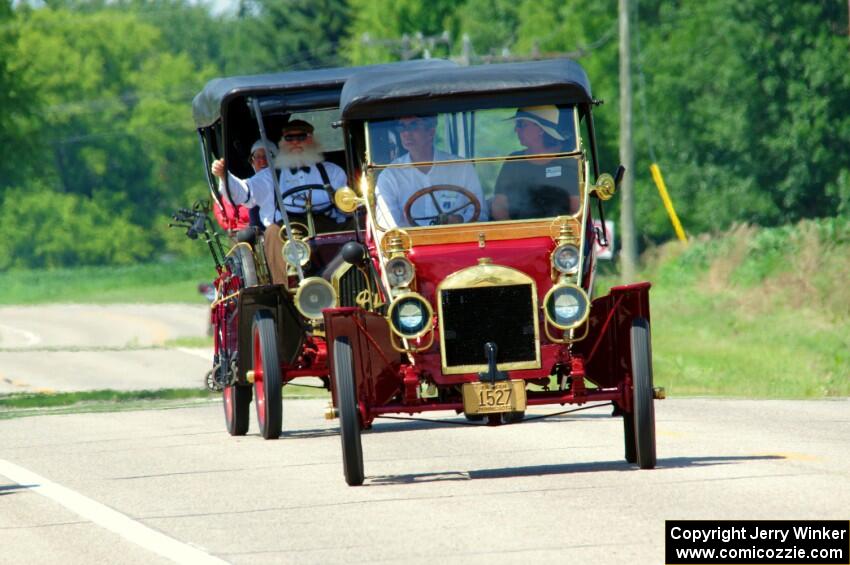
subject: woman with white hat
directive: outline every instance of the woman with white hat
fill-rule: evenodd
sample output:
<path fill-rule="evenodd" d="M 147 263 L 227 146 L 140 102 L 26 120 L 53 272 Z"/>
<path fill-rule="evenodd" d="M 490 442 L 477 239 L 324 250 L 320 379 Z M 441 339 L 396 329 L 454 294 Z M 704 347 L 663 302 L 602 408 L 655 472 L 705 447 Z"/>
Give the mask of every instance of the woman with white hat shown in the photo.
<path fill-rule="evenodd" d="M 519 108 L 514 116 L 516 133 L 520 142 L 526 149 L 511 155 L 541 155 L 541 158 L 506 161 L 497 179 L 491 208 L 493 220 L 523 219 L 548 217 L 572 213 L 579 208 L 578 171 L 578 160 L 573 158 L 555 157 L 550 155 L 576 150 L 573 119 L 573 113 L 567 109 L 561 110 L 553 105 Z"/>

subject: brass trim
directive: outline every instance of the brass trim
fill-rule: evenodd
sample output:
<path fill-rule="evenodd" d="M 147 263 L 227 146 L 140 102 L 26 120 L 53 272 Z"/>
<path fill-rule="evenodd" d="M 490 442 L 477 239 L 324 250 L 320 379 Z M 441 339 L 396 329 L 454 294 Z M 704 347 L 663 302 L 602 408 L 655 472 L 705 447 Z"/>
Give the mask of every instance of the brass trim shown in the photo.
<path fill-rule="evenodd" d="M 365 203 L 363 199 L 358 197 L 354 190 L 347 186 L 345 186 L 336 190 L 334 194 L 334 205 L 341 211 L 347 214 L 353 213 L 359 206 Z"/>
<path fill-rule="evenodd" d="M 238 298 L 240 291 L 225 296 L 218 299 L 214 301 L 210 304 L 210 309 L 213 309 L 220 304 L 234 299 Z"/>
<path fill-rule="evenodd" d="M 226 254 L 227 257 L 231 256 L 235 253 L 236 249 L 240 247 L 244 247 L 248 249 L 253 256 L 253 249 L 251 245 L 245 242 L 239 242 L 234 245 Z"/>
<path fill-rule="evenodd" d="M 561 330 L 564 335 L 562 338 L 557 338 L 550 333 L 548 319 L 544 318 L 544 330 L 550 342 L 558 344 L 571 344 L 585 339 L 589 333 L 589 323 L 585 322 L 583 334 L 579 336 L 575 335 L 575 329 L 569 330 Z M 569 332 L 569 337 L 566 336 L 567 332 Z"/>
<path fill-rule="evenodd" d="M 294 304 L 299 313 L 306 318 L 310 320 L 320 320 L 322 317 L 321 311 L 317 317 L 311 316 L 302 310 L 300 303 L 300 299 L 302 292 L 308 285 L 317 284 L 327 286 L 332 292 L 334 299 L 332 304 L 327 308 L 333 308 L 337 306 L 338 302 L 338 296 L 332 284 L 322 278 L 314 276 L 315 277 L 307 277 L 300 282 L 294 298 Z"/>
<path fill-rule="evenodd" d="M 447 276 L 438 284 L 437 289 L 438 294 L 445 289 L 459 289 L 481 287 L 506 286 L 522 284 L 531 284 L 536 290 L 536 284 L 533 278 L 515 268 L 488 262 L 489 258 L 483 257 L 479 259 L 479 264 L 457 271 Z"/>
<path fill-rule="evenodd" d="M 533 161 L 534 160 L 577 157 L 582 157 L 582 149 L 577 149 L 569 152 L 545 153 L 530 155 L 525 154 L 501 156 L 464 158 L 447 160 L 404 163 L 393 163 L 381 164 L 369 163 L 367 170 L 380 170 L 398 168 L 429 167 L 436 165 L 449 164 L 456 164 L 516 161 L 523 160 Z"/>
<path fill-rule="evenodd" d="M 390 341 L 391 345 L 397 352 L 404 353 L 415 353 L 429 350 L 434 342 L 434 337 L 436 332 L 430 331 L 430 338 L 426 344 L 420 347 L 416 347 L 409 344 L 411 340 L 400 338 L 391 331 L 390 336 Z M 400 341 L 402 345 L 397 345 L 396 340 Z"/>
<path fill-rule="evenodd" d="M 497 369 L 501 370 L 536 369 L 541 367 L 541 352 L 538 310 L 537 286 L 533 278 L 522 272 L 511 267 L 484 262 L 483 258 L 479 264 L 456 272 L 448 276 L 438 284 L 436 291 L 440 340 L 441 369 L 445 375 L 487 371 L 488 367 L 486 363 L 472 365 L 448 366 L 446 358 L 445 337 L 445 331 L 443 322 L 442 295 L 443 290 L 504 286 L 525 285 L 530 285 L 532 298 L 532 311 L 534 334 L 535 359 L 531 361 L 520 361 L 497 364 Z"/>
<path fill-rule="evenodd" d="M 308 226 L 300 222 L 290 222 L 290 228 L 293 236 L 292 239 L 305 241 L 311 239 L 309 228 Z M 287 242 L 288 240 L 285 226 L 282 226 L 279 231 L 279 236 L 282 242 Z"/>
<path fill-rule="evenodd" d="M 603 173 L 598 178 L 592 190 L 600 200 L 606 201 L 612 198 L 616 190 L 615 182 L 612 176 L 608 173 Z"/>
<path fill-rule="evenodd" d="M 363 269 L 346 262 L 342 262 L 330 276 L 330 281 L 333 287 L 339 303 L 341 294 L 340 289 L 340 280 L 352 269 L 356 269 L 363 275 L 366 282 L 367 288 L 360 292 L 355 300 L 359 306 L 365 310 L 372 311 L 381 304 L 374 304 L 375 300 L 378 296 L 373 287 L 371 279 L 367 271 Z M 360 297 L 366 292 L 366 295 L 361 303 Z"/>
<path fill-rule="evenodd" d="M 380 247 L 382 254 L 388 258 L 392 258 L 400 254 L 404 254 L 412 248 L 412 240 L 408 232 L 403 229 L 398 228 L 394 228 L 385 232 L 380 242 Z"/>
<path fill-rule="evenodd" d="M 587 320 L 589 316 L 590 310 L 590 302 L 586 292 L 578 285 L 570 283 L 553 285 L 545 295 L 543 299 L 543 309 L 546 320 L 554 327 L 561 330 L 570 330 L 576 328 Z M 584 315 L 575 323 L 568 325 L 561 325 L 551 318 L 547 307 L 549 299 L 556 291 L 567 287 L 571 287 L 579 291 L 586 303 Z"/>
<path fill-rule="evenodd" d="M 550 226 L 552 219 L 533 219 L 531 220 L 514 220 L 503 222 L 499 222 L 464 224 L 453 224 L 451 230 L 420 228 L 409 233 L 413 246 L 458 243 L 478 243 L 481 234 L 485 234 L 486 242 L 524 239 L 536 237 L 551 237 Z M 579 218 L 568 218 L 569 222 L 576 224 L 580 223 Z"/>
<path fill-rule="evenodd" d="M 573 243 L 559 243 L 550 254 L 550 264 L 553 272 L 559 275 L 574 275 L 578 272 L 581 261 L 581 250 Z M 576 251 L 577 262 L 575 267 L 567 271 L 562 271 L 558 269 L 555 260 L 555 256 L 558 250 L 567 246 L 572 246 Z"/>
<path fill-rule="evenodd" d="M 286 264 L 295 267 L 294 263 L 290 262 L 287 256 L 287 249 L 294 246 L 297 247 L 299 246 L 307 250 L 305 258 L 300 262 L 300 266 L 305 266 L 310 262 L 312 251 L 309 245 L 302 240 L 293 238 L 293 240 L 286 241 L 281 249 L 282 256 Z"/>
<path fill-rule="evenodd" d="M 401 338 L 407 340 L 417 339 L 422 336 L 433 330 L 434 312 L 429 302 L 420 294 L 413 292 L 406 292 L 396 296 L 390 305 L 387 311 L 386 318 L 390 327 L 391 331 Z M 423 303 L 428 314 L 428 321 L 422 329 L 415 334 L 407 335 L 396 329 L 392 321 L 392 314 L 402 299 L 414 298 Z"/>
<path fill-rule="evenodd" d="M 410 235 L 415 239 L 420 232 L 431 233 L 449 232 L 449 234 L 457 233 L 460 228 L 467 227 L 471 228 L 477 238 L 478 233 L 485 231 L 489 239 L 506 239 L 491 236 L 492 230 L 497 229 L 507 224 L 532 224 L 540 222 L 548 225 L 554 216 L 539 219 L 509 220 L 477 222 L 461 224 L 450 224 L 435 226 L 404 226 L 405 230 L 410 230 Z M 583 219 L 588 205 L 587 172 L 588 163 L 586 155 L 582 149 L 574 152 L 563 154 L 543 154 L 531 156 L 524 155 L 510 157 L 486 158 L 485 161 L 501 161 L 524 159 L 529 160 L 550 157 L 575 158 L 578 162 L 578 168 L 579 209 L 572 214 L 561 217 L 576 219 Z M 361 178 L 361 192 L 364 194 L 374 230 L 379 233 L 384 233 L 398 228 L 385 226 L 377 222 L 376 193 L 375 187 L 380 169 L 385 168 L 411 167 L 419 165 L 427 165 L 432 163 L 407 163 L 388 166 L 380 166 L 368 164 Z M 436 164 L 466 163 L 474 160 L 462 159 L 461 160 L 437 161 Z M 478 240 L 465 238 L 460 240 L 440 241 L 440 243 L 450 243 L 472 241 Z M 382 239 L 379 234 L 376 239 Z"/>
<path fill-rule="evenodd" d="M 416 269 L 414 264 L 404 255 L 390 257 L 384 265 L 385 271 L 386 269 L 388 282 L 390 282 L 390 263 L 397 262 L 401 262 L 406 263 L 410 270 L 410 279 L 404 283 L 395 285 L 391 284 L 391 291 L 394 292 L 403 293 L 408 292 L 415 288 L 416 274 Z"/>

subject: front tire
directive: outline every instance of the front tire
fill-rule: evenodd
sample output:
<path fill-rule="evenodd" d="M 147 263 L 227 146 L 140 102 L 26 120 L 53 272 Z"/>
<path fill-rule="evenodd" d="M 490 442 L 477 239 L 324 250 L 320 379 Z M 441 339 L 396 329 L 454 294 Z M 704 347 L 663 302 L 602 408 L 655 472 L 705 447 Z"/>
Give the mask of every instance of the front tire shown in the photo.
<path fill-rule="evenodd" d="M 360 431 L 361 427 L 357 402 L 353 364 L 352 348 L 348 338 L 341 337 L 334 340 L 334 374 L 338 405 L 345 480 L 349 486 L 355 486 L 362 485 L 364 478 L 364 471 Z"/>
<path fill-rule="evenodd" d="M 656 465 L 655 417 L 654 419 L 652 359 L 649 322 L 641 317 L 633 320 L 630 334 L 633 386 L 633 421 L 636 457 L 636 461 L 641 469 L 653 469 Z M 629 457 L 627 441 L 627 459 Z"/>
<path fill-rule="evenodd" d="M 268 311 L 260 310 L 255 314 L 252 329 L 252 342 L 254 381 L 254 388 L 256 411 L 261 434 L 264 439 L 278 439 L 281 433 L 282 423 L 282 386 L 280 366 L 278 358 L 275 322 L 273 317 Z"/>

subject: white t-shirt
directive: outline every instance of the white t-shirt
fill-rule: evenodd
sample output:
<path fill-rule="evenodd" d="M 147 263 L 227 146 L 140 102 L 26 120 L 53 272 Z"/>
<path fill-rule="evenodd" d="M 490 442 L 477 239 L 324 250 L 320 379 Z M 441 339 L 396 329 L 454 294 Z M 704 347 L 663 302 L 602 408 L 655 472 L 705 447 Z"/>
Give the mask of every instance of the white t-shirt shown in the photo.
<path fill-rule="evenodd" d="M 376 203 L 377 223 L 384 228 L 413 225 L 404 217 L 404 207 L 409 198 L 417 191 L 423 188 L 438 185 L 455 185 L 469 190 L 479 201 L 481 208 L 478 221 L 487 221 L 486 208 L 479 179 L 471 163 L 434 165 L 426 174 L 414 167 L 384 169 L 378 176 L 376 187 Z M 434 217 L 442 213 L 453 213 L 461 215 L 465 222 L 470 221 L 475 207 L 471 205 L 457 211 L 453 211 L 469 201 L 463 194 L 452 191 L 438 191 L 434 193 L 439 210 L 430 196 L 425 195 L 417 199 L 411 209 L 411 218 L 418 219 L 415 225 L 429 225 L 429 220 L 420 218 Z M 437 150 L 434 156 L 434 161 L 458 160 L 456 156 Z M 392 164 L 411 164 L 410 153 L 393 160 Z"/>
<path fill-rule="evenodd" d="M 235 204 L 251 207 L 258 206 L 260 218 L 265 226 L 282 221 L 282 215 L 277 211 L 274 193 L 274 185 L 270 166 L 247 179 L 240 179 L 228 172 L 229 185 Z M 325 184 L 318 169 L 314 164 L 308 171 L 284 169 L 280 172 L 279 182 L 281 194 L 296 187 L 314 184 L 320 185 Z M 288 213 L 305 213 L 304 203 L 309 193 L 313 207 L 324 207 L 330 202 L 328 193 L 323 190 L 310 190 L 291 195 L 283 201 Z M 322 162 L 332 187 L 336 190 L 346 185 L 346 175 L 342 168 L 331 162 Z M 331 206 L 327 214 L 338 222 L 344 222 L 347 217 Z M 225 193 L 220 180 L 220 193 Z"/>

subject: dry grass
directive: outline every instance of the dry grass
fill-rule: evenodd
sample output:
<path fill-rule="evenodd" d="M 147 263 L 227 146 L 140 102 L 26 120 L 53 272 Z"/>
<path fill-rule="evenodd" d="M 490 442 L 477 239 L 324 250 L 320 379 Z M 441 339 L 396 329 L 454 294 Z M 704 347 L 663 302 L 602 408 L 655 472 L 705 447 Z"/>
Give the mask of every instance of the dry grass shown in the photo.
<path fill-rule="evenodd" d="M 701 289 L 711 293 L 721 292 L 730 288 L 732 275 L 741 266 L 748 256 L 750 243 L 757 229 L 749 224 L 742 224 L 733 227 L 719 238 L 722 240 L 722 252 L 711 261 L 707 272 L 700 285 Z"/>

